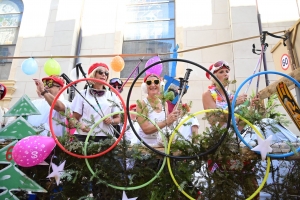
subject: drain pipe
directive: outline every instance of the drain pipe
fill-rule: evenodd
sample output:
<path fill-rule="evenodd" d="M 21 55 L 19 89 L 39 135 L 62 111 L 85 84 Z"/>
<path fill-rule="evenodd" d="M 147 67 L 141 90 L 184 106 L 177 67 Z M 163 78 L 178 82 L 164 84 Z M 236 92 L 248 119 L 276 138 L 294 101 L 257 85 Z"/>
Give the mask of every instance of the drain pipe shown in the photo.
<path fill-rule="evenodd" d="M 76 56 L 79 56 L 80 54 L 81 47 L 82 41 L 82 30 L 80 26 L 77 42 L 76 51 Z M 72 87 L 70 87 L 69 90 L 70 92 L 69 93 L 68 100 L 71 102 L 75 96 L 75 89 Z M 73 68 L 74 69 L 76 65 L 79 62 L 79 58 L 78 57 L 74 59 L 74 62 L 75 64 Z M 79 77 L 79 72 L 77 67 L 76 69 L 76 79 L 80 78 Z M 76 84 L 73 86 L 76 87 Z M 74 81 L 73 79 L 72 81 Z"/>

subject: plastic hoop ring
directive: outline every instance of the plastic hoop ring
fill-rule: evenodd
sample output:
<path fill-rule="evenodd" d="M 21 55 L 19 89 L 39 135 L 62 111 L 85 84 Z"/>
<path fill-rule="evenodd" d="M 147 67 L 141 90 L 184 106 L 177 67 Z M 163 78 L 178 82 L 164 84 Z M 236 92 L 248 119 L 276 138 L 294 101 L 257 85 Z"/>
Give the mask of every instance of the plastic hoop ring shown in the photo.
<path fill-rule="evenodd" d="M 272 71 L 263 71 L 265 72 L 260 72 L 252 75 L 242 82 L 240 86 L 238 88 L 235 94 L 233 99 L 231 108 L 232 110 L 231 114 L 233 118 L 234 116 L 233 110 L 232 108 L 234 108 L 236 99 L 238 94 L 244 85 L 251 79 L 257 76 L 264 74 L 275 74 L 283 76 L 289 79 L 295 84 L 296 84 L 298 88 L 300 88 L 300 84 L 297 80 L 290 76 L 280 72 Z M 235 120 L 232 120 L 233 127 L 237 135 L 245 145 L 251 149 L 253 148 L 252 146 L 245 141 L 237 127 Z M 290 153 L 278 154 L 268 154 L 266 155 L 272 158 L 283 158 L 294 155 L 294 152 L 288 152 Z M 296 151 L 299 152 L 300 150 L 300 146 Z M 256 152 L 259 153 L 261 152 Z"/>
<path fill-rule="evenodd" d="M 166 158 L 165 156 L 161 167 L 155 176 L 147 182 L 138 186 L 129 187 L 125 187 L 117 186 L 110 184 L 106 184 L 110 187 L 120 190 L 134 190 L 142 188 L 148 185 L 154 181 L 160 174 L 163 170 L 165 166 L 166 162 Z M 112 115 L 117 114 L 124 113 L 124 111 L 117 111 L 119 112 L 112 113 L 99 120 L 93 127 L 93 128 L 107 117 Z M 89 163 L 88 159 L 85 159 L 86 164 L 92 175 L 95 175 L 95 173 L 91 167 Z M 162 134 L 161 130 L 153 121 L 149 119 L 150 122 L 159 130 L 160 134 Z M 165 137 L 163 137 L 165 149 L 165 153 L 167 150 L 167 143 L 165 139 Z M 141 116 L 145 116 L 143 115 L 135 112 L 131 112 L 130 110 L 130 114 L 135 114 Z M 87 144 L 85 144 L 84 150 L 84 154 L 86 154 L 86 152 Z M 89 138 L 89 135 L 88 136 Z"/>
<path fill-rule="evenodd" d="M 101 80 L 92 78 L 86 78 L 82 79 L 79 79 L 70 83 L 62 88 L 59 92 L 55 97 L 50 109 L 49 118 L 49 124 L 51 133 L 56 143 L 63 151 L 72 156 L 79 158 L 95 158 L 103 155 L 109 152 L 110 151 L 119 143 L 125 132 L 127 123 L 127 113 L 124 114 L 124 125 L 121 131 L 120 137 L 116 140 L 114 144 L 104 151 L 97 154 L 91 155 L 82 155 L 71 152 L 66 149 L 58 140 L 53 130 L 52 117 L 52 113 L 57 100 L 58 100 L 59 96 L 69 87 L 79 82 L 84 81 L 92 81 L 97 82 L 109 87 L 119 98 L 124 109 L 125 107 L 126 109 L 125 103 L 123 99 L 116 89 L 111 86 L 107 83 Z"/>
<path fill-rule="evenodd" d="M 130 95 L 131 97 L 132 90 L 139 77 L 146 71 L 150 68 L 158 64 L 168 62 L 182 62 L 191 64 L 196 66 L 200 68 L 210 74 L 216 81 L 220 86 L 225 95 L 226 101 L 231 102 L 230 101 L 225 89 L 222 84 L 216 77 L 216 76 L 207 69 L 204 67 L 194 62 L 188 60 L 182 59 L 166 59 L 161 61 L 153 63 L 139 73 L 133 81 L 129 89 L 127 98 L 126 103 L 126 112 L 129 113 Z M 228 109 L 229 113 L 227 121 L 227 125 L 226 128 L 227 130 L 222 136 L 215 146 L 205 152 L 192 156 L 187 156 L 183 157 L 175 156 L 161 152 L 155 149 L 149 145 L 145 142 L 143 142 L 144 145 L 151 150 L 156 153 L 162 156 L 164 156 L 176 159 L 192 159 L 197 158 L 197 157 L 206 155 L 216 150 L 226 137 L 228 130 L 230 126 L 231 116 L 232 118 L 230 103 L 227 103 L 228 105 Z M 136 131 L 131 121 L 130 114 L 129 117 L 128 115 L 130 127 L 131 126 L 134 133 L 139 140 L 142 141 L 142 140 L 139 135 Z"/>
<path fill-rule="evenodd" d="M 268 156 L 267 161 L 267 169 L 264 178 L 262 182 L 255 192 L 249 197 L 246 199 L 250 200 L 256 196 L 262 189 L 267 180 L 269 174 L 270 168 L 270 159 Z M 173 173 L 170 162 L 170 158 L 168 156 L 167 158 L 167 164 L 169 171 L 171 177 L 174 183 L 178 188 L 188 199 L 195 200 L 195 199 L 186 193 L 180 186 L 176 180 Z M 192 116 L 193 115 L 189 116 L 185 119 L 176 127 L 171 136 L 169 141 L 168 146 L 167 152 L 170 153 L 170 149 L 172 142 L 173 139 L 176 133 L 176 132 L 179 128 L 181 126 L 188 120 L 192 117 Z M 233 114 L 238 117 L 248 124 L 250 127 L 254 129 L 256 133 L 258 133 L 261 138 L 262 136 L 256 128 L 248 121 L 242 117 L 235 113 Z M 204 113 L 215 111 L 218 109 L 208 109 L 210 110 L 205 110 L 199 111 L 193 114 L 194 116 L 197 115 Z M 221 112 L 228 113 L 227 111 L 223 110 Z"/>

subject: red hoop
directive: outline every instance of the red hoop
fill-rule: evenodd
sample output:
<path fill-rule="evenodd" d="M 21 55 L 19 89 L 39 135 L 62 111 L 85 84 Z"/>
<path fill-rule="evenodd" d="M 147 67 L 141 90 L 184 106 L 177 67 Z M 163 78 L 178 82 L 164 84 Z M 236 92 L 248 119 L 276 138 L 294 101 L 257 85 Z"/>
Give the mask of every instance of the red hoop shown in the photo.
<path fill-rule="evenodd" d="M 54 134 L 52 122 L 52 114 L 54 107 L 55 104 L 60 95 L 69 87 L 79 82 L 84 81 L 92 81 L 97 82 L 109 87 L 111 91 L 115 93 L 121 101 L 122 107 L 123 105 L 124 110 L 126 110 L 126 106 L 124 101 L 119 92 L 114 88 L 107 83 L 101 80 L 92 78 L 85 78 L 83 79 L 79 79 L 70 83 L 62 88 L 59 92 L 55 97 L 50 109 L 49 117 L 49 121 L 50 131 L 56 143 L 63 151 L 72 156 L 79 158 L 95 158 L 103 155 L 109 152 L 110 151 L 119 143 L 123 136 L 125 132 L 127 124 L 127 113 L 124 112 L 124 124 L 122 128 L 121 133 L 119 137 L 112 146 L 107 149 L 104 151 L 97 154 L 91 155 L 82 155 L 71 152 L 66 149 L 65 148 L 58 140 L 55 134 Z"/>

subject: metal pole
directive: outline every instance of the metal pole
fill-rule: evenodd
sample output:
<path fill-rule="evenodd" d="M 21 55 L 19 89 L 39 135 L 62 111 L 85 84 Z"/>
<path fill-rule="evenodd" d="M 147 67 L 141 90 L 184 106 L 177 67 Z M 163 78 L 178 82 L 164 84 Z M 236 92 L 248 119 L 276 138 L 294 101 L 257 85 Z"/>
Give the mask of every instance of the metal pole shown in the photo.
<path fill-rule="evenodd" d="M 80 54 L 82 39 L 82 30 L 80 27 L 77 41 L 76 52 L 76 56 L 79 56 Z M 72 87 L 70 87 L 69 91 L 70 91 L 68 99 L 71 103 L 75 96 L 75 89 L 77 86 L 77 84 L 76 84 Z M 78 80 L 79 76 L 79 72 L 77 67 L 76 69 L 76 77 Z M 76 65 L 79 62 L 79 58 L 75 58 L 75 60 L 74 61 Z"/>
<path fill-rule="evenodd" d="M 262 35 L 262 28 L 260 14 L 259 12 L 257 0 L 256 1 L 256 6 L 257 14 L 257 18 L 258 22 L 259 30 L 260 35 Z M 264 71 L 268 71 L 267 67 L 266 58 L 264 51 L 260 52 L 263 54 L 262 57 L 263 59 Z M 270 82 L 269 81 L 268 74 L 265 74 L 265 78 L 266 86 L 268 86 Z M 265 45 L 264 44 L 264 41 L 261 40 L 261 46 Z"/>

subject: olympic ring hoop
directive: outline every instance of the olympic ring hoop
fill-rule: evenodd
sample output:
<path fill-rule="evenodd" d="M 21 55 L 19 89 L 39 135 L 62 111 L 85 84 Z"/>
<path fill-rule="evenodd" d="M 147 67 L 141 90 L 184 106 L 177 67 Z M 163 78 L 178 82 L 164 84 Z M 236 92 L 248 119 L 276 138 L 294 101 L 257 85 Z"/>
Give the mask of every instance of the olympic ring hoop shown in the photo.
<path fill-rule="evenodd" d="M 280 72 L 274 71 L 263 71 L 265 72 L 260 72 L 252 75 L 242 82 L 240 86 L 238 88 L 234 96 L 231 107 L 232 111 L 231 114 L 233 118 L 234 116 L 234 112 L 232 108 L 234 108 L 236 99 L 237 99 L 237 95 L 245 84 L 251 79 L 257 76 L 264 74 L 275 74 L 283 76 L 289 79 L 295 84 L 296 84 L 298 88 L 300 88 L 300 84 L 297 80 L 290 76 Z M 245 145 L 251 149 L 253 148 L 252 146 L 245 141 L 237 127 L 235 120 L 232 120 L 233 127 L 236 133 L 241 140 Z M 278 154 L 268 154 L 266 155 L 272 158 L 283 158 L 294 155 L 294 152 L 288 152 L 290 153 Z M 300 146 L 296 151 L 299 152 L 300 150 Z M 260 154 L 260 152 L 256 152 L 255 150 L 255 152 Z"/>
<path fill-rule="evenodd" d="M 207 109 L 209 110 L 205 110 L 199 111 L 189 116 L 180 123 L 175 129 L 172 133 L 168 146 L 167 153 L 170 153 L 170 149 L 172 142 L 177 130 L 188 120 L 193 116 L 198 115 L 203 113 L 212 112 L 217 110 L 219 109 Z M 250 200 L 254 198 L 262 189 L 268 178 L 269 173 L 270 169 L 270 159 L 268 156 L 267 161 L 267 169 L 264 178 L 262 182 L 255 192 L 249 197 L 248 196 L 247 200 Z M 174 183 L 178 188 L 188 199 L 195 200 L 195 199 L 185 192 L 180 186 L 176 180 L 173 173 L 170 162 L 170 158 L 168 156 L 167 158 L 167 164 L 169 171 L 171 177 Z M 233 114 L 238 117 L 245 122 L 252 128 L 253 128 L 256 133 L 261 137 L 263 137 L 259 131 L 247 120 L 239 115 L 235 113 Z M 228 113 L 227 111 L 223 110 L 221 112 Z"/>
<path fill-rule="evenodd" d="M 106 184 L 109 186 L 115 189 L 122 190 L 134 190 L 142 188 L 148 185 L 154 181 L 156 179 L 157 179 L 163 170 L 165 166 L 166 162 L 166 158 L 165 156 L 161 167 L 154 177 L 147 182 L 138 186 L 129 187 L 125 187 L 117 186 L 110 184 Z M 118 111 L 105 116 L 106 117 L 101 118 L 92 128 L 88 135 L 87 139 L 85 140 L 87 141 L 91 131 L 100 123 L 106 118 L 115 114 L 125 113 L 123 112 L 125 111 Z M 94 177 L 96 175 L 89 163 L 88 159 L 85 159 L 86 164 L 88 168 Z M 157 128 L 161 135 L 163 134 L 160 128 L 153 121 L 149 119 L 150 122 Z M 164 147 L 166 153 L 167 150 L 167 143 L 165 139 L 165 137 L 163 137 L 164 144 L 165 148 Z M 130 111 L 130 114 L 135 114 L 140 116 L 144 116 L 144 115 L 134 112 Z M 84 150 L 84 154 L 86 154 L 87 146 L 87 144 L 85 144 Z"/>
<path fill-rule="evenodd" d="M 109 152 L 110 151 L 119 143 L 125 132 L 127 123 L 127 113 L 124 114 L 124 125 L 122 128 L 120 136 L 114 143 L 114 144 L 104 151 L 97 154 L 91 155 L 83 155 L 77 154 L 67 150 L 58 140 L 53 130 L 52 117 L 52 113 L 57 100 L 58 100 L 59 96 L 69 87 L 79 82 L 84 81 L 90 81 L 97 82 L 109 87 L 119 98 L 124 109 L 126 107 L 125 103 L 123 99 L 117 90 L 104 81 L 98 79 L 90 78 L 82 78 L 84 79 L 79 79 L 70 83 L 62 88 L 59 92 L 55 97 L 50 109 L 49 118 L 49 124 L 51 133 L 56 143 L 63 151 L 72 156 L 79 158 L 95 158 L 103 155 Z"/>
<path fill-rule="evenodd" d="M 208 154 L 214 151 L 218 148 L 225 138 L 228 132 L 228 130 L 230 126 L 231 116 L 232 118 L 231 112 L 232 112 L 230 103 L 227 103 L 228 104 L 229 116 L 228 114 L 227 124 L 226 128 L 227 130 L 216 144 L 216 145 L 206 151 L 207 152 L 199 153 L 198 155 L 190 156 L 185 156 L 179 157 L 181 156 L 176 156 L 164 153 L 155 149 L 149 145 L 145 142 L 143 142 L 141 138 L 134 128 L 130 115 L 128 115 L 129 121 L 129 123 L 134 133 L 139 140 L 142 141 L 145 146 L 157 154 L 162 155 L 160 156 L 165 156 L 176 159 L 194 159 Z M 230 101 L 225 89 L 222 84 L 216 77 L 216 76 L 207 69 L 204 67 L 194 62 L 188 60 L 182 59 L 166 59 L 161 61 L 154 63 L 150 65 L 139 73 L 133 81 L 129 89 L 127 98 L 126 103 L 126 113 L 129 113 L 130 95 L 131 97 L 132 90 L 139 77 L 145 72 L 152 67 L 158 64 L 168 62 L 182 62 L 194 65 L 200 68 L 211 75 L 216 81 L 221 88 L 225 95 L 226 101 L 231 102 Z"/>

